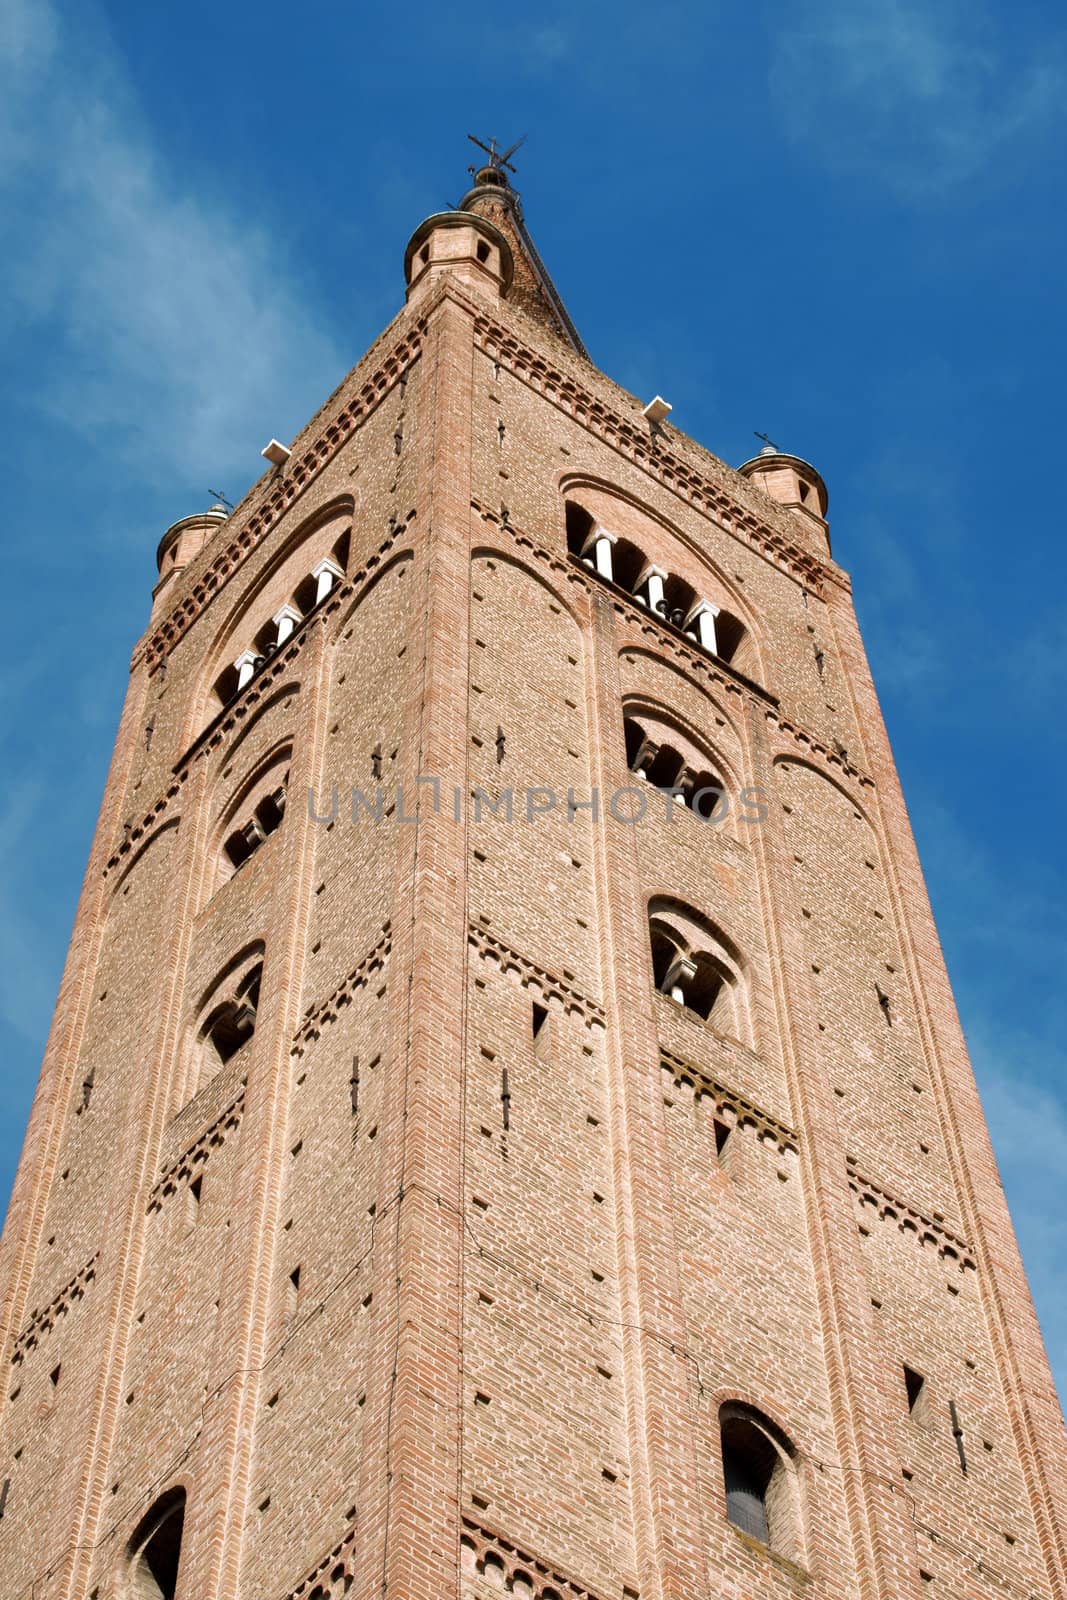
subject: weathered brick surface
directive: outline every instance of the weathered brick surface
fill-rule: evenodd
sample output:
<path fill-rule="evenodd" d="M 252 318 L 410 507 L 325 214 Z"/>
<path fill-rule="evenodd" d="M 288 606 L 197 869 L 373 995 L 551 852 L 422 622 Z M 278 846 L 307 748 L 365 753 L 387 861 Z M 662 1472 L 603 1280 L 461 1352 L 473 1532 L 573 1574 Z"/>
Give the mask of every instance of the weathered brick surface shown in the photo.
<path fill-rule="evenodd" d="M 502 300 L 491 269 L 458 261 L 434 273 L 293 446 L 163 589 L 140 644 L 0 1256 L 5 1346 L 0 1591 L 59 1600 L 129 1596 L 129 1538 L 156 1496 L 177 1484 L 188 1494 L 178 1600 L 535 1596 L 603 1600 L 775 1597 L 1065 1596 L 1063 1428 L 993 1163 L 849 595 L 817 517 L 787 509 L 673 429 L 651 434 L 637 403 L 573 352 L 528 260 Z M 567 552 L 566 499 L 743 623 L 745 639 L 725 665 Z M 729 1401 L 758 1407 L 792 1442 L 790 1548 L 771 1552 L 726 1520 L 718 1409 Z M 691 905 L 735 951 L 736 980 L 720 1027 L 654 991 L 647 931 L 653 896 Z M 642 720 L 725 783 L 731 810 L 715 825 L 657 799 L 635 826 L 610 815 L 614 789 L 641 790 L 625 759 L 624 714 Z M 345 577 L 226 707 L 214 686 L 325 554 L 343 550 Z M 263 959 L 255 1034 L 216 1072 L 199 1035 L 229 973 Z M 226 838 L 287 772 L 285 820 L 235 873 L 222 852 Z M 482 210 L 517 251 L 523 242 L 498 202 Z M 528 787 L 558 796 L 554 810 L 526 820 Z M 738 796 L 762 789 L 767 815 L 747 822 Z M 904 1364 L 927 1380 L 909 1413 Z M 963 1425 L 963 1474 L 948 1403 Z"/>

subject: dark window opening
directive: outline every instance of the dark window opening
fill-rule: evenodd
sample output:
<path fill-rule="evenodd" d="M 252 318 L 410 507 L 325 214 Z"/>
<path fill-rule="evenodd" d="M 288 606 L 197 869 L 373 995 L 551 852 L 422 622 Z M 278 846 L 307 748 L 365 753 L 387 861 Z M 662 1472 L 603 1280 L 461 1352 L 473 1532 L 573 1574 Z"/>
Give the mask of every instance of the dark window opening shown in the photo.
<path fill-rule="evenodd" d="M 214 691 L 220 706 L 224 707 L 233 699 L 237 692 L 239 675 L 237 667 L 231 664 L 226 667 L 217 680 L 214 687 Z"/>
<path fill-rule="evenodd" d="M 727 1519 L 744 1533 L 794 1560 L 800 1555 L 802 1542 L 795 1479 L 789 1457 L 792 1449 L 774 1426 L 756 1413 L 730 1403 L 720 1413 L 721 1444 Z"/>
<path fill-rule="evenodd" d="M 624 721 L 624 732 L 628 770 L 634 772 L 638 771 L 638 759 L 646 742 L 647 737 L 644 728 L 632 718 L 626 717 Z"/>
<path fill-rule="evenodd" d="M 721 1162 L 724 1157 L 732 1131 L 729 1125 L 716 1118 L 714 1122 L 714 1133 L 717 1159 Z"/>
<path fill-rule="evenodd" d="M 219 1005 L 211 1014 L 203 1030 L 208 1062 L 214 1062 L 216 1070 L 227 1063 L 250 1039 L 254 1031 L 259 998 L 262 963 L 258 963 L 245 978 L 232 998 Z"/>
<path fill-rule="evenodd" d="M 668 974 L 680 952 L 676 944 L 659 929 L 653 928 L 650 936 L 654 981 L 656 989 L 664 993 Z"/>
<path fill-rule="evenodd" d="M 483 240 L 479 240 L 476 246 L 476 254 L 479 262 L 484 263 L 488 261 L 490 254 L 490 248 L 487 242 Z"/>
<path fill-rule="evenodd" d="M 923 1395 L 925 1387 L 925 1377 L 905 1364 L 903 1370 L 909 1412 L 914 1413 Z"/>
<path fill-rule="evenodd" d="M 728 805 L 722 780 L 712 772 L 701 772 L 687 786 L 688 791 L 687 800 L 694 812 L 706 820 L 719 822 L 726 814 Z"/>
<path fill-rule="evenodd" d="M 750 1424 L 738 1419 L 723 1425 L 723 1467 L 728 1519 L 744 1532 L 764 1543 L 770 1543 L 770 1527 L 767 1504 L 767 1498 L 771 1477 L 778 1460 L 777 1453 L 767 1437 Z"/>
<path fill-rule="evenodd" d="M 543 1031 L 549 1015 L 547 1008 L 535 1001 L 532 1006 L 532 1037 L 535 1041 Z"/>
<path fill-rule="evenodd" d="M 738 619 L 726 611 L 720 610 L 715 620 L 716 654 L 723 662 L 730 663 L 736 654 L 745 634 L 745 629 Z"/>
<path fill-rule="evenodd" d="M 567 543 L 570 554 L 580 557 L 595 525 L 594 520 L 590 513 L 575 502 L 567 501 L 565 508 Z"/>
<path fill-rule="evenodd" d="M 662 615 L 676 628 L 683 629 L 690 612 L 697 603 L 698 597 L 692 586 L 675 575 L 670 575 L 664 585 L 664 597 L 660 607 Z"/>
<path fill-rule="evenodd" d="M 668 745 L 661 745 L 646 770 L 649 783 L 658 788 L 669 789 L 678 786 L 685 768 L 684 760 L 677 750 Z"/>
<path fill-rule="evenodd" d="M 135 1536 L 130 1589 L 137 1600 L 175 1600 L 180 1563 L 185 1504 L 185 1493 L 179 1490 L 163 1498 L 142 1524 L 139 1538 Z"/>
<path fill-rule="evenodd" d="M 316 578 L 308 574 L 297 587 L 293 596 L 292 603 L 304 618 L 314 609 L 317 600 L 318 582 Z"/>
<path fill-rule="evenodd" d="M 615 584 L 632 594 L 636 590 L 638 581 L 648 564 L 644 553 L 630 541 L 619 538 L 612 547 L 612 570 Z"/>
<path fill-rule="evenodd" d="M 727 987 L 727 980 L 721 969 L 703 953 L 695 957 L 696 973 L 685 986 L 685 1005 L 706 1020 L 711 1018 L 717 1003 Z"/>
<path fill-rule="evenodd" d="M 225 856 L 234 870 L 239 869 L 280 826 L 284 816 L 288 775 L 287 771 L 279 787 L 261 799 L 250 817 L 231 833 L 223 847 Z"/>

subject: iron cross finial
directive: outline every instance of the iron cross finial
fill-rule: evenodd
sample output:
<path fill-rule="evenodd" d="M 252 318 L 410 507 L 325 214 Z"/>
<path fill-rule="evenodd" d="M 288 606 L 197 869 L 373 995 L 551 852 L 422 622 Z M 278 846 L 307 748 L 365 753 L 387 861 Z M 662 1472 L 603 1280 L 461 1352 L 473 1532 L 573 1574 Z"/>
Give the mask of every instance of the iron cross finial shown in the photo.
<path fill-rule="evenodd" d="M 514 174 L 516 170 L 509 159 L 521 145 L 525 142 L 527 135 L 523 136 L 505 151 L 501 152 L 497 150 L 497 139 L 493 136 L 487 144 L 476 137 L 468 134 L 468 139 L 489 156 L 489 166 L 496 170 L 505 169 Z M 476 169 L 472 166 L 469 170 L 473 173 Z"/>
<path fill-rule="evenodd" d="M 777 451 L 779 447 L 767 434 L 757 430 L 753 430 L 755 436 L 762 440 L 773 449 Z"/>

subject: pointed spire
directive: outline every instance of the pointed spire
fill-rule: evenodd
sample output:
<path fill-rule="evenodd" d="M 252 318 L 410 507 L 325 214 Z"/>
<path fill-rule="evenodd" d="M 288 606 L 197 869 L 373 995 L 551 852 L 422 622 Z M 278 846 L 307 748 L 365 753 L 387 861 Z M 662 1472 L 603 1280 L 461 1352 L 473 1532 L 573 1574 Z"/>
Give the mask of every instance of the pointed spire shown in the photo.
<path fill-rule="evenodd" d="M 507 297 L 528 315 L 562 338 L 583 358 L 588 359 L 588 353 L 526 229 L 519 193 L 510 183 L 508 173 L 516 173 L 510 158 L 525 140 L 525 136 L 503 152 L 498 151 L 495 137 L 485 143 L 472 135 L 467 136 L 489 159 L 479 167 L 469 167 L 475 184 L 461 200 L 459 210 L 483 216 L 500 230 L 511 245 L 515 260 L 515 276 Z"/>

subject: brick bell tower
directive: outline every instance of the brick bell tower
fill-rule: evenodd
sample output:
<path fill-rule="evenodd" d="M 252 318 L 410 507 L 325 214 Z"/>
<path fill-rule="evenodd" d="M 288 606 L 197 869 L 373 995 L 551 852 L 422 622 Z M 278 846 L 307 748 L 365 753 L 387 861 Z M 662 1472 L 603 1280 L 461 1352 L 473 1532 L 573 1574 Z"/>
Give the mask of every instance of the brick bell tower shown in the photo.
<path fill-rule="evenodd" d="M 7 1600 L 604 1600 L 1065 1600 L 1066 1460 L 1060 1415 L 976 1094 L 843 569 L 832 559 L 820 475 L 773 445 L 735 472 L 594 368 L 528 235 L 506 160 L 493 147 L 459 209 L 428 217 L 407 246 L 407 305 L 289 449 L 271 441 L 268 470 L 239 506 L 182 518 L 163 537 L 151 622 L 133 653 L 131 679 L 0 1257 L 4 1337 L 0 1590 Z"/>

